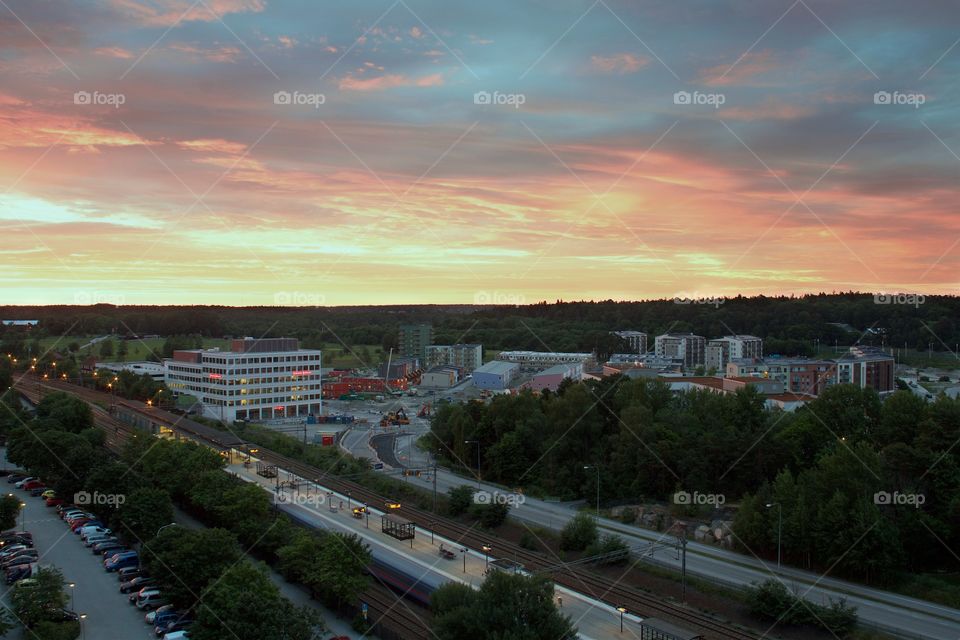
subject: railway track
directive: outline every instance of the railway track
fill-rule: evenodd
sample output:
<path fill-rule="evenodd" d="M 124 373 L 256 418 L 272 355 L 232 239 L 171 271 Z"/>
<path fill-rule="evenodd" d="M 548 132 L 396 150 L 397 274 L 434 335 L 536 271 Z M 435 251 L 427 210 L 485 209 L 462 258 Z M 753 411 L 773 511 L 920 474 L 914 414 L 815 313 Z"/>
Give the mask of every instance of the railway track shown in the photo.
<path fill-rule="evenodd" d="M 704 634 L 708 640 L 757 640 L 757 634 L 733 628 L 709 615 L 610 580 L 581 567 L 568 567 L 550 574 L 557 584 L 615 607 L 623 606 L 636 616 L 661 618 Z M 556 565 L 541 556 L 503 539 L 470 529 L 465 529 L 459 522 L 405 505 L 401 514 L 422 530 L 432 530 L 437 534 L 477 551 L 486 546 L 496 550 L 496 556 L 516 560 L 533 572 Z M 380 508 L 384 507 L 387 497 L 377 494 L 360 484 L 331 475 L 325 471 L 258 445 L 257 457 L 297 476 L 314 481 L 342 494 L 350 494 L 353 499 Z M 73 393 L 93 405 L 97 423 L 108 431 L 114 429 L 113 440 L 117 450 L 125 439 L 132 436 L 134 429 L 116 420 L 100 407 L 101 403 L 111 401 L 111 395 L 63 382 L 50 380 L 40 384 L 42 388 Z M 195 438 L 205 439 L 204 434 L 192 429 L 188 421 L 177 423 L 176 428 Z M 30 398 L 30 387 L 37 389 L 35 379 L 31 382 L 18 382 L 14 386 Z M 390 612 L 405 607 L 394 598 Z M 424 624 L 408 620 L 412 624 Z"/>

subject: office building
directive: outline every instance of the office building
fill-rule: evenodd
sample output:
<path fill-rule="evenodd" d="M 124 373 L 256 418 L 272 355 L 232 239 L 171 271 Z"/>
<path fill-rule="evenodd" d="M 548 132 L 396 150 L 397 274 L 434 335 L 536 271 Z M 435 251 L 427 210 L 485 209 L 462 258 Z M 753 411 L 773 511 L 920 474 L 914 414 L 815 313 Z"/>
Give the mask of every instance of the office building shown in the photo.
<path fill-rule="evenodd" d="M 456 344 L 454 345 L 430 345 L 426 347 L 426 354 L 425 367 L 430 368 L 447 365 L 461 368 L 464 372 L 469 373 L 482 365 L 482 344 Z"/>
<path fill-rule="evenodd" d="M 426 362 L 426 353 L 427 347 L 433 343 L 433 329 L 431 324 L 404 324 L 399 327 L 398 343 L 400 355 L 419 358 L 421 362 Z"/>
<path fill-rule="evenodd" d="M 648 334 L 638 331 L 613 331 L 612 334 L 617 336 L 625 341 L 629 347 L 632 353 L 641 354 L 646 353 L 648 346 Z"/>
<path fill-rule="evenodd" d="M 705 353 L 706 341 L 704 337 L 688 333 L 669 333 L 660 335 L 655 338 L 655 355 L 659 357 L 680 360 L 685 368 L 690 369 L 705 365 Z"/>
<path fill-rule="evenodd" d="M 321 351 L 299 349 L 298 340 L 291 338 L 245 338 L 232 341 L 230 351 L 196 349 L 175 351 L 172 358 L 164 360 L 164 382 L 172 391 L 195 396 L 201 405 L 205 416 L 227 422 L 242 419 L 256 421 L 321 414 Z"/>
<path fill-rule="evenodd" d="M 473 385 L 481 389 L 494 390 L 502 390 L 508 388 L 514 377 L 519 370 L 519 364 L 511 362 L 496 360 L 483 365 L 475 370 L 472 374 Z"/>

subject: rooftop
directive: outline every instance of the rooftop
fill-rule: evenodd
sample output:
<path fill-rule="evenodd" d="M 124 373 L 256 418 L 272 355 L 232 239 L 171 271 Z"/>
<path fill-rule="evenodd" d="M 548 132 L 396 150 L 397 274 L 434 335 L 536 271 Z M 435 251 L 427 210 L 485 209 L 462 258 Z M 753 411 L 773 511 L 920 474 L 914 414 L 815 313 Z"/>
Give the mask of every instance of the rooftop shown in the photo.
<path fill-rule="evenodd" d="M 481 373 L 500 374 L 507 373 L 516 369 L 520 366 L 515 363 L 495 360 L 487 363 L 475 369 L 473 374 Z"/>

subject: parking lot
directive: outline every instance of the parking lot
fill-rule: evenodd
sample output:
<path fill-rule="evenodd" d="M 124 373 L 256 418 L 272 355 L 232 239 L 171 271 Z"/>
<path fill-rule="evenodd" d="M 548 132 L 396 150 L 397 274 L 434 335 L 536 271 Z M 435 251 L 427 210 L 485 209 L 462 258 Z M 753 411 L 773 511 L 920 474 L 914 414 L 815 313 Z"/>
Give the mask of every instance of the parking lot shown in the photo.
<path fill-rule="evenodd" d="M 67 588 L 68 598 L 72 592 L 73 603 L 67 607 L 88 617 L 82 622 L 85 640 L 109 640 L 147 638 L 155 638 L 150 627 L 144 623 L 144 613 L 129 604 L 126 596 L 120 593 L 116 574 L 104 572 L 101 557 L 94 555 L 57 515 L 55 508 L 47 508 L 40 498 L 32 497 L 26 492 L 5 484 L 7 478 L 1 478 L 0 489 L 18 496 L 27 505 L 22 517 L 25 529 L 33 533 L 35 545 L 39 552 L 40 565 L 54 565 L 62 571 L 66 582 L 75 584 L 74 589 Z M 4 600 L 9 603 L 9 587 L 3 584 Z"/>

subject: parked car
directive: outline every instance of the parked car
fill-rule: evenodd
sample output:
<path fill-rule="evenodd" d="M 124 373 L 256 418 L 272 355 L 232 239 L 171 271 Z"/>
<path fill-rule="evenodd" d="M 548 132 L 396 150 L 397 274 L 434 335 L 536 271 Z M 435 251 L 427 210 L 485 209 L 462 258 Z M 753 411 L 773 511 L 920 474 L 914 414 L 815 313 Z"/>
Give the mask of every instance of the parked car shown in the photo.
<path fill-rule="evenodd" d="M 82 540 L 86 540 L 89 536 L 101 534 L 108 535 L 112 534 L 112 530 L 101 525 L 88 525 L 81 528 L 79 534 Z"/>
<path fill-rule="evenodd" d="M 30 476 L 22 478 L 14 483 L 15 487 L 20 488 L 24 488 L 24 484 L 31 482 L 39 479 L 35 477 Z"/>
<path fill-rule="evenodd" d="M 92 553 L 96 555 L 102 555 L 110 551 L 117 552 L 121 549 L 125 549 L 125 545 L 116 540 L 111 540 L 95 544 L 92 548 Z"/>
<path fill-rule="evenodd" d="M 40 497 L 43 491 L 44 491 L 44 487 L 40 487 L 30 490 L 30 495 L 33 497 Z"/>
<path fill-rule="evenodd" d="M 106 542 L 119 541 L 116 537 L 108 535 L 102 534 L 97 535 L 88 537 L 84 543 L 88 547 L 92 547 L 97 544 L 100 544 Z"/>
<path fill-rule="evenodd" d="M 41 497 L 45 498 L 45 499 L 53 497 L 56 495 L 55 490 L 51 489 L 46 489 L 41 495 Z"/>
<path fill-rule="evenodd" d="M 83 526 L 93 523 L 100 524 L 99 522 L 92 518 L 80 518 L 70 522 L 70 527 L 71 531 L 75 533 Z"/>
<path fill-rule="evenodd" d="M 162 640 L 189 640 L 190 636 L 190 632 L 186 630 L 182 631 L 176 631 L 168 633 L 163 636 Z"/>
<path fill-rule="evenodd" d="M 23 534 L 15 534 L 0 540 L 0 550 L 4 550 L 14 545 L 23 545 L 29 547 L 33 546 L 32 536 L 28 532 L 23 532 Z"/>
<path fill-rule="evenodd" d="M 38 479 L 31 479 L 33 480 L 24 481 L 19 487 L 25 490 L 30 491 L 40 488 L 44 490 L 47 488 L 44 482 Z"/>
<path fill-rule="evenodd" d="M 159 591 L 154 591 L 154 592 L 140 597 L 135 601 L 135 605 L 138 609 L 146 611 L 147 610 L 154 609 L 167 603 L 167 601 Z"/>
<path fill-rule="evenodd" d="M 6 570 L 18 566 L 34 564 L 38 561 L 38 555 L 34 554 L 29 555 L 19 556 L 18 557 L 10 559 L 0 564 L 0 569 Z"/>
<path fill-rule="evenodd" d="M 141 577 L 137 577 L 125 582 L 121 582 L 119 589 L 121 593 L 128 594 L 134 591 L 138 591 L 145 587 L 155 586 L 156 582 L 152 577 L 143 576 Z"/>
<path fill-rule="evenodd" d="M 8 477 L 7 482 L 16 486 L 16 484 L 23 481 L 23 480 L 30 479 L 29 476 L 24 475 L 19 473 L 15 474 L 12 474 Z"/>
<path fill-rule="evenodd" d="M 0 541 L 2 541 L 14 537 L 27 537 L 32 539 L 32 533 L 28 531 L 7 531 L 0 534 Z"/>
<path fill-rule="evenodd" d="M 53 622 L 58 622 L 58 623 L 74 621 L 78 621 L 80 618 L 78 614 L 70 610 L 62 608 L 49 609 L 48 619 Z"/>
<path fill-rule="evenodd" d="M 176 610 L 172 604 L 168 604 L 161 607 L 152 612 L 145 614 L 145 621 L 156 628 L 158 626 L 180 618 L 185 616 L 187 612 Z"/>
<path fill-rule="evenodd" d="M 8 556 L 0 560 L 0 567 L 4 567 L 11 565 L 21 558 L 28 557 L 36 558 L 39 556 L 39 552 L 35 549 L 29 548 L 31 549 L 25 549 L 10 556 Z"/>
<path fill-rule="evenodd" d="M 118 581 L 123 582 L 128 581 L 136 577 L 140 577 L 149 575 L 146 571 L 140 568 L 129 567 L 118 570 Z"/>
<path fill-rule="evenodd" d="M 58 506 L 64 504 L 64 500 L 61 498 L 55 497 L 45 498 L 45 506 L 50 507 Z"/>
<path fill-rule="evenodd" d="M 126 567 L 139 566 L 139 559 L 135 552 L 131 553 L 124 553 L 116 555 L 104 561 L 104 569 L 108 572 L 113 572 Z"/>
<path fill-rule="evenodd" d="M 5 580 L 7 585 L 11 585 L 22 579 L 31 577 L 32 574 L 36 567 L 35 563 L 26 565 L 20 565 L 8 568 L 5 573 Z"/>
<path fill-rule="evenodd" d="M 66 503 L 57 507 L 57 512 L 62 519 L 64 513 L 69 511 L 78 510 L 79 508 L 75 505 L 71 503 Z"/>
<path fill-rule="evenodd" d="M 20 551 L 31 548 L 24 544 L 13 544 L 3 548 L 3 550 L 0 550 L 0 561 L 11 556 Z"/>
<path fill-rule="evenodd" d="M 155 634 L 159 637 L 166 637 L 170 634 L 179 631 L 186 631 L 192 626 L 194 622 L 191 618 L 182 618 L 170 620 L 159 625 L 155 625 Z"/>

